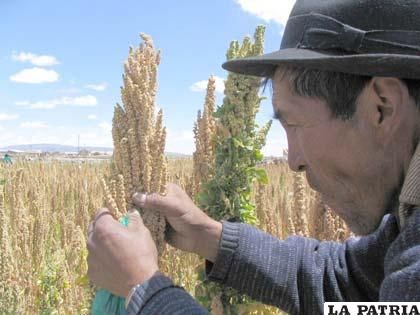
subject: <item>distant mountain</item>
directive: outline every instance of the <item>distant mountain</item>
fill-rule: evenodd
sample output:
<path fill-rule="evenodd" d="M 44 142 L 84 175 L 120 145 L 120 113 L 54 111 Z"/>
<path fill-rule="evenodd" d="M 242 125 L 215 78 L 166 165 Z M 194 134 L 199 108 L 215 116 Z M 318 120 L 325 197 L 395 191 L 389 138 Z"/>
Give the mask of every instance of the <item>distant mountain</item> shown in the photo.
<path fill-rule="evenodd" d="M 165 155 L 168 157 L 176 158 L 187 157 L 191 157 L 192 155 L 185 154 L 181 153 L 171 152 L 165 152 Z"/>
<path fill-rule="evenodd" d="M 0 148 L 0 151 L 14 150 L 18 151 L 29 152 L 57 152 L 61 153 L 70 152 L 78 152 L 78 148 L 76 146 L 72 146 L 55 144 L 28 144 L 26 145 L 13 145 Z M 79 148 L 79 150 L 85 150 L 97 152 L 112 152 L 114 148 L 108 147 L 100 147 L 84 146 Z M 173 152 L 166 152 L 165 154 L 169 157 L 186 157 L 191 156 L 185 154 Z"/>
<path fill-rule="evenodd" d="M 58 152 L 62 153 L 69 152 L 78 152 L 78 148 L 74 146 L 54 144 L 29 144 L 25 145 L 13 145 L 0 148 L 1 151 L 10 150 L 14 150 L 28 152 L 40 151 L 41 152 Z M 79 150 L 83 150 L 103 152 L 112 152 L 114 148 L 106 147 L 91 147 L 87 146 L 85 147 L 80 147 Z"/>

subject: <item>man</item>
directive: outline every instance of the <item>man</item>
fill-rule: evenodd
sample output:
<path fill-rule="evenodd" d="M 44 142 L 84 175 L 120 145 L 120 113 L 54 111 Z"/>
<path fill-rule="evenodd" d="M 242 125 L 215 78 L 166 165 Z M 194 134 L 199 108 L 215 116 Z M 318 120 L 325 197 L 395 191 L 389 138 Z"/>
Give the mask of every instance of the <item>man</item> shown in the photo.
<path fill-rule="evenodd" d="M 9 165 L 13 164 L 11 157 L 8 153 L 6 153 L 3 158 L 3 162 L 7 165 Z"/>
<path fill-rule="evenodd" d="M 289 150 L 288 161 L 292 170 L 305 172 L 309 183 L 361 238 L 349 238 L 344 244 L 317 241 L 309 238 L 293 237 L 281 241 L 245 224 L 214 221 L 200 210 L 178 186 L 169 184 L 167 196 L 134 194 L 135 205 L 162 212 L 174 231 L 168 241 L 177 248 L 199 254 L 207 260 L 207 275 L 210 279 L 232 287 L 264 303 L 275 305 L 292 314 L 322 314 L 324 301 L 420 301 L 420 160 L 420 26 L 420 1 L 416 0 L 298 0 L 288 21 L 279 51 L 259 57 L 230 61 L 223 66 L 231 71 L 271 78 L 273 85 L 273 106 L 275 113 L 287 132 Z M 127 297 L 129 314 L 206 314 L 205 310 L 189 295 L 158 271 L 156 249 L 148 231 L 135 211 L 131 213 L 128 229 L 123 228 L 102 208 L 91 226 L 89 240 L 89 275 L 92 281 L 118 295 Z"/>

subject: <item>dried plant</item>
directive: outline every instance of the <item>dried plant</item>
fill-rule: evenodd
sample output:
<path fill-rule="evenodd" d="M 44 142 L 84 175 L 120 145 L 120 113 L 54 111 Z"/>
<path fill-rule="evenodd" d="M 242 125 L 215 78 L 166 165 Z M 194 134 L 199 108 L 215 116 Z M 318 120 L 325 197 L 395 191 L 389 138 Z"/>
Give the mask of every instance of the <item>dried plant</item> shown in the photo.
<path fill-rule="evenodd" d="M 194 195 L 201 191 L 201 184 L 210 181 L 213 175 L 215 158 L 215 143 L 216 121 L 214 116 L 216 99 L 215 95 L 216 85 L 215 79 L 212 75 L 208 81 L 207 89 L 203 114 L 199 110 L 198 113 L 197 120 L 194 125 L 195 151 L 193 154 L 194 172 L 193 176 L 194 178 Z"/>
<path fill-rule="evenodd" d="M 328 240 L 343 241 L 350 236 L 350 232 L 343 220 L 336 214 L 322 201 L 322 194 L 316 193 L 314 208 L 313 213 L 313 219 L 311 224 L 310 224 L 313 228 L 312 236 L 320 240 Z"/>
<path fill-rule="evenodd" d="M 88 314 L 93 290 L 85 281 L 87 252 L 85 246 L 86 229 L 94 211 L 101 205 L 102 194 L 97 195 L 100 187 L 98 175 L 106 173 L 108 169 L 108 163 L 95 165 L 78 165 L 53 161 L 47 162 L 18 162 L 14 165 L 0 171 L 2 183 L 0 189 L 0 314 Z"/>
<path fill-rule="evenodd" d="M 293 221 L 294 234 L 302 236 L 309 236 L 309 230 L 307 216 L 306 202 L 306 198 L 303 173 L 294 173 L 294 184 L 293 182 L 294 193 L 293 199 L 294 199 L 292 212 L 293 214 L 292 223 Z"/>
<path fill-rule="evenodd" d="M 87 226 L 94 213 L 102 204 L 105 199 L 101 178 L 111 173 L 109 162 L 77 164 L 54 161 L 33 162 L 18 162 L 10 168 L 0 168 L 0 178 L 5 182 L 0 187 L 0 314 L 89 314 L 93 291 L 86 278 L 86 240 Z M 289 170 L 285 160 L 278 163 L 267 163 L 259 165 L 266 170 L 269 181 L 268 186 L 255 184 L 252 195 L 260 228 L 282 239 L 295 232 L 287 229 L 287 222 L 293 220 L 294 190 L 294 174 Z M 339 241 L 348 236 L 349 231 L 330 209 L 322 203 L 319 195 L 314 193 L 303 178 L 304 203 L 310 236 L 322 239 Z M 197 285 L 199 281 L 197 271 L 202 266 L 203 260 L 196 255 L 183 252 L 168 246 L 161 258 L 161 270 L 195 297 L 202 296 Z M 191 158 L 168 159 L 168 174 L 170 182 L 177 182 L 184 190 L 192 186 L 193 162 Z M 243 314 L 279 314 L 280 311 L 272 307 L 251 305 L 240 309 Z M 108 182 L 111 194 L 114 198 L 118 185 L 124 186 L 121 175 L 112 184 Z M 124 199 L 115 199 L 118 208 L 124 208 Z M 18 216 L 26 215 L 28 219 L 21 220 Z M 28 224 L 28 229 L 24 228 L 22 224 Z"/>
<path fill-rule="evenodd" d="M 121 89 L 123 106 L 117 104 L 114 113 L 112 133 L 114 144 L 114 154 L 112 174 L 109 180 L 103 182 L 107 205 L 116 217 L 120 217 L 133 207 L 131 198 L 134 192 L 139 191 L 150 193 L 164 193 L 167 179 L 167 163 L 164 152 L 166 137 L 166 130 L 163 126 L 163 113 L 161 109 L 156 115 L 155 99 L 157 90 L 157 69 L 160 62 L 160 53 L 155 50 L 152 39 L 148 36 L 142 33 L 141 37 L 144 42 L 136 49 L 130 48 L 128 59 L 124 67 L 124 85 Z M 144 223 L 149 228 L 156 243 L 159 253 L 162 253 L 164 246 L 164 238 L 165 222 L 164 217 L 153 211 L 139 209 L 143 218 Z"/>

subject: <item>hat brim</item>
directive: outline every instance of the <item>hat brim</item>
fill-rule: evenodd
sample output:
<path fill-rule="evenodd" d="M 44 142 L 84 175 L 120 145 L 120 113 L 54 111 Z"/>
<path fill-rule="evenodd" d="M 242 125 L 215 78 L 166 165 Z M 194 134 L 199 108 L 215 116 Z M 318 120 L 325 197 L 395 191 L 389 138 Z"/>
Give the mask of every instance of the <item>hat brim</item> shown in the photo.
<path fill-rule="evenodd" d="M 340 72 L 370 76 L 374 76 L 395 77 L 411 79 L 420 79 L 420 56 L 410 55 L 386 54 L 341 54 L 333 53 L 329 54 L 324 51 L 321 52 L 307 49 L 289 48 L 264 55 L 230 60 L 224 63 L 222 67 L 226 70 L 236 73 L 262 77 L 268 77 L 272 75 L 276 67 L 281 65 L 285 65 L 315 69 Z"/>

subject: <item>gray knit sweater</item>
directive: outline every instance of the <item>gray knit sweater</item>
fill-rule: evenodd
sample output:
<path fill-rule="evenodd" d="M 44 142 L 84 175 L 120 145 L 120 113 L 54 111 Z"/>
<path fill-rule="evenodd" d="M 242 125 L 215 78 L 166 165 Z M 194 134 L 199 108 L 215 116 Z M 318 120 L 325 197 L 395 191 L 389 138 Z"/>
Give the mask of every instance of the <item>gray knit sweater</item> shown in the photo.
<path fill-rule="evenodd" d="M 209 279 L 234 288 L 258 301 L 275 306 L 291 314 L 323 314 L 323 301 L 420 301 L 420 210 L 415 210 L 400 231 L 395 215 L 386 215 L 378 229 L 373 234 L 358 238 L 351 238 L 342 244 L 333 242 L 321 242 L 314 239 L 294 236 L 290 237 L 283 241 L 246 224 L 223 222 L 223 230 L 217 259 L 215 263 L 206 262 L 207 275 Z M 206 310 L 201 306 L 183 289 L 174 285 L 169 278 L 162 276 L 155 276 L 137 289 L 132 298 L 127 309 L 128 314 L 209 314 Z"/>

